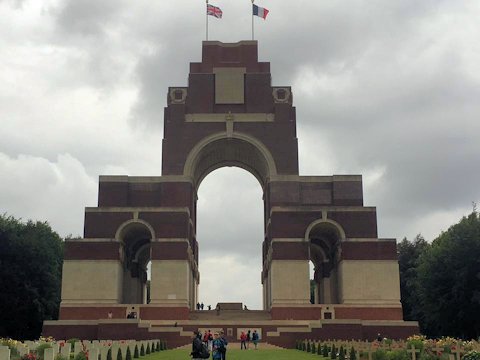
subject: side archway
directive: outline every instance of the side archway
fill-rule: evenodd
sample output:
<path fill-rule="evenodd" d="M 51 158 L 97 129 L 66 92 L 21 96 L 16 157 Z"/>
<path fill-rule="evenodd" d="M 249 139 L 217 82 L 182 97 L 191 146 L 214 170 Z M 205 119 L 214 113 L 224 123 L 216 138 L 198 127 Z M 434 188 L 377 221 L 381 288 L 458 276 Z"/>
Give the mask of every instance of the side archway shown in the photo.
<path fill-rule="evenodd" d="M 122 303 L 127 304 L 145 304 L 148 302 L 147 295 L 147 266 L 151 259 L 151 240 L 155 238 L 154 230 L 150 225 L 144 221 L 136 219 L 125 222 L 118 228 L 115 238 L 122 243 L 121 251 L 121 255 L 123 271 L 122 286 Z"/>
<path fill-rule="evenodd" d="M 314 269 L 313 274 L 313 279 L 311 279 L 311 302 L 317 304 L 334 304 L 338 303 L 338 286 L 339 282 L 338 265 L 338 261 L 341 241 L 345 238 L 345 233 L 342 227 L 334 221 L 326 219 L 321 219 L 311 223 L 307 229 L 305 235 L 305 240 L 309 242 L 309 259 L 313 264 Z"/>

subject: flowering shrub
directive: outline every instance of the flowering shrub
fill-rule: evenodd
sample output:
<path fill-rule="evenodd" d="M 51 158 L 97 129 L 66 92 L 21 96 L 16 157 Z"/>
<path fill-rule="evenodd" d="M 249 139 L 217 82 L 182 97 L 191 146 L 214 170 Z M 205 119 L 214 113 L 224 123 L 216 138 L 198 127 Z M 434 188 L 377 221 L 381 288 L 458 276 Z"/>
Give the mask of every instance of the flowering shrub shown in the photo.
<path fill-rule="evenodd" d="M 35 353 L 31 352 L 26 354 L 20 359 L 25 360 L 38 360 L 37 355 Z"/>
<path fill-rule="evenodd" d="M 55 342 L 55 340 L 52 336 L 46 337 L 41 336 L 39 339 L 40 342 L 46 342 L 50 343 L 51 342 Z"/>
<path fill-rule="evenodd" d="M 17 345 L 18 341 L 10 338 L 0 338 L 0 345 L 4 346 L 8 346 L 11 349 L 15 347 Z"/>
<path fill-rule="evenodd" d="M 407 346 L 409 349 L 413 345 L 416 349 L 423 350 L 424 346 L 424 344 L 427 340 L 425 336 L 423 335 L 414 335 L 407 338 Z"/>
<path fill-rule="evenodd" d="M 465 354 L 462 358 L 462 360 L 480 360 L 480 352 L 472 350 Z"/>

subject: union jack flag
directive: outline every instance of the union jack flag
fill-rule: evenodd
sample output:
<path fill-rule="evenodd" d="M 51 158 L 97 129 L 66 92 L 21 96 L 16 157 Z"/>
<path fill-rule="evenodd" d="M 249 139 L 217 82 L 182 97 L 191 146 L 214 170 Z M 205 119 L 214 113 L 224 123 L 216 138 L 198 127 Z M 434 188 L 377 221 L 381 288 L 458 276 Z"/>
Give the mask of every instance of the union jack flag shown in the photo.
<path fill-rule="evenodd" d="M 208 4 L 207 5 L 207 15 L 209 15 L 213 16 L 217 18 L 222 18 L 222 14 L 223 14 L 222 10 L 218 7 Z"/>

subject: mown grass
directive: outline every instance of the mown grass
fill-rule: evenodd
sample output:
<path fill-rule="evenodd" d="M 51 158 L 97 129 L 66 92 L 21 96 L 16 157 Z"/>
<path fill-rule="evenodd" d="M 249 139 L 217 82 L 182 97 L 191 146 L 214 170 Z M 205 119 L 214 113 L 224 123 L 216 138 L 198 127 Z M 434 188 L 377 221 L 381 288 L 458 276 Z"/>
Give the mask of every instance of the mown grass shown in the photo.
<path fill-rule="evenodd" d="M 251 350 L 247 350 L 229 349 L 227 353 L 227 359 L 230 360 L 302 360 L 306 359 L 313 360 L 311 359 L 326 360 L 321 356 L 296 350 L 257 350 L 259 351 Z M 171 350 L 154 353 L 144 357 L 143 360 L 186 360 L 191 359 L 190 354 L 190 350 L 184 349 L 180 349 L 178 350 Z"/>

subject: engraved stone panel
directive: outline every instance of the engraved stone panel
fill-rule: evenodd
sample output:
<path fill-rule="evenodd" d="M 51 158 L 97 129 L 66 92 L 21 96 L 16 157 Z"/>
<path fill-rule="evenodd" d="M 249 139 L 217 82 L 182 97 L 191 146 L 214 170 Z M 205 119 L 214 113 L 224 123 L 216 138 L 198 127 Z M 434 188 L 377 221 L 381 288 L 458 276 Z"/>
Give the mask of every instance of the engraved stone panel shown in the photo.
<path fill-rule="evenodd" d="M 244 77 L 246 70 L 245 68 L 214 68 L 215 78 L 215 100 L 216 104 L 244 104 L 244 83 L 245 85 Z"/>

